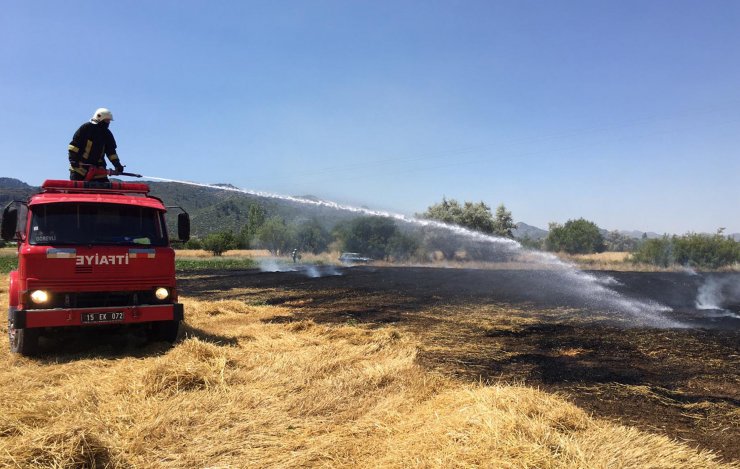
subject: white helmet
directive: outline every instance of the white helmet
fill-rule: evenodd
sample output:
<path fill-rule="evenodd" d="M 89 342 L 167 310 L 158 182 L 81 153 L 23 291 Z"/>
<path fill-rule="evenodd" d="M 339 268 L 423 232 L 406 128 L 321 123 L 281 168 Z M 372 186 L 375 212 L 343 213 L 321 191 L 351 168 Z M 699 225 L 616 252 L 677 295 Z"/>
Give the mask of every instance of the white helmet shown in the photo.
<path fill-rule="evenodd" d="M 95 112 L 91 120 L 95 122 L 99 122 L 107 120 L 112 121 L 113 117 L 112 113 L 109 109 L 105 108 L 98 108 Z"/>

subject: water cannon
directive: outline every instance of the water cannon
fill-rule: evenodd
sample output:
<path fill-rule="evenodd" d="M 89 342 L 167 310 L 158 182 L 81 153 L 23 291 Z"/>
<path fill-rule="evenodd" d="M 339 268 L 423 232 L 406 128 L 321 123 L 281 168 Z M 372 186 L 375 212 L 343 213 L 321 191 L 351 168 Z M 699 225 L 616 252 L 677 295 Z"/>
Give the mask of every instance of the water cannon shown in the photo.
<path fill-rule="evenodd" d="M 139 174 L 126 172 L 99 167 L 93 165 L 85 164 L 81 164 L 80 166 L 86 167 L 87 171 L 84 181 L 93 181 L 96 176 L 126 176 L 139 178 L 144 177 Z"/>

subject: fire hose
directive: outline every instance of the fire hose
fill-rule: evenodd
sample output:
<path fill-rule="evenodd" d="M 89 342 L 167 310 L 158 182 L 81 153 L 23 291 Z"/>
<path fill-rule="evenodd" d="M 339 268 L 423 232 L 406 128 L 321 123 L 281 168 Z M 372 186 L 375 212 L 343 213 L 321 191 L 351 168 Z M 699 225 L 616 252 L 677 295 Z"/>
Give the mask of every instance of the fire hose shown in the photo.
<path fill-rule="evenodd" d="M 87 170 L 84 181 L 93 181 L 96 176 L 126 176 L 140 178 L 142 177 L 142 175 L 134 173 L 125 172 L 117 170 L 113 170 L 88 164 L 81 164 L 80 166 L 86 167 Z"/>

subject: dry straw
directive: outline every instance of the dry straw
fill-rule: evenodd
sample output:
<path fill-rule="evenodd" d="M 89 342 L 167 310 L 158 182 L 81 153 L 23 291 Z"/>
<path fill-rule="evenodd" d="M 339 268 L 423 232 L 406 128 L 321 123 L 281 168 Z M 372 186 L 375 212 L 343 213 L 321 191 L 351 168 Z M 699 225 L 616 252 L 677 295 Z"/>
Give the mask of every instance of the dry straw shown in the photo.
<path fill-rule="evenodd" d="M 371 330 L 355 326 L 326 326 L 291 319 L 291 311 L 282 307 L 252 307 L 236 301 L 210 302 L 186 301 L 187 337 L 170 350 L 155 346 L 124 353 L 89 350 L 80 356 L 52 355 L 33 360 L 12 356 L 4 344 L 0 356 L 5 365 L 0 372 L 2 407 L 0 415 L 0 467 L 102 468 L 215 467 L 463 467 L 542 468 L 682 468 L 739 467 L 720 464 L 714 455 L 659 436 L 597 420 L 558 397 L 524 386 L 465 385 L 424 371 L 415 361 L 416 341 L 392 328 Z"/>

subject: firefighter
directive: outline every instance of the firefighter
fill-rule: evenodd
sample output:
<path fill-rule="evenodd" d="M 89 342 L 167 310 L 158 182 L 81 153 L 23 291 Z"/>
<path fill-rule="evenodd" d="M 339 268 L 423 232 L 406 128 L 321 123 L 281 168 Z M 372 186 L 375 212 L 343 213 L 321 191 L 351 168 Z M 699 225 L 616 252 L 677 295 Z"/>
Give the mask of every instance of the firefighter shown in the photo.
<path fill-rule="evenodd" d="M 105 108 L 99 108 L 95 112 L 89 122 L 83 123 L 75 133 L 68 147 L 70 167 L 70 180 L 84 180 L 90 166 L 106 169 L 106 164 L 104 156 L 108 157 L 118 173 L 123 172 L 123 167 L 116 153 L 116 143 L 113 135 L 109 128 L 110 123 L 113 119 L 111 111 Z M 108 182 L 107 174 L 103 173 L 94 177 L 94 181 Z"/>

